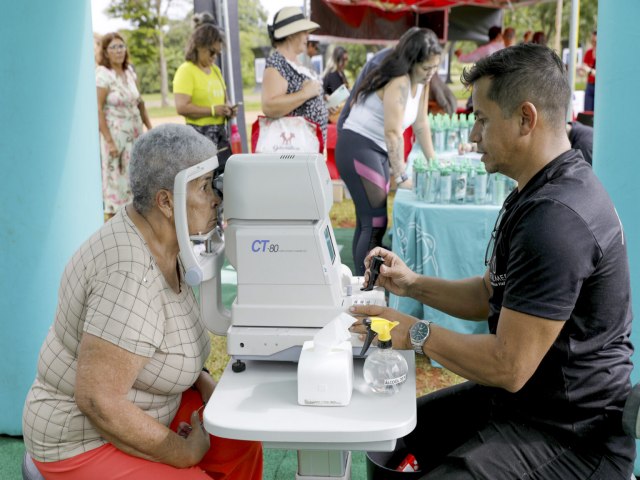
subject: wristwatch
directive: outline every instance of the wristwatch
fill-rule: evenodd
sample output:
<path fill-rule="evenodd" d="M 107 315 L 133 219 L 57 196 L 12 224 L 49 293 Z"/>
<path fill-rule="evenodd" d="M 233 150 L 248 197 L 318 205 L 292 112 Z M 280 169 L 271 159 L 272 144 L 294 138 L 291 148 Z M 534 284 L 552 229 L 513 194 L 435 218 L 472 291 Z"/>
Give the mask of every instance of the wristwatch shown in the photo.
<path fill-rule="evenodd" d="M 397 185 L 399 185 L 404 182 L 408 180 L 408 177 L 406 173 L 402 173 L 402 174 L 395 177 L 395 181 Z"/>
<path fill-rule="evenodd" d="M 420 320 L 413 325 L 412 326 L 409 331 L 410 340 L 414 350 L 417 354 L 424 355 L 423 348 L 424 343 L 426 342 L 430 335 L 430 327 L 431 321 Z"/>

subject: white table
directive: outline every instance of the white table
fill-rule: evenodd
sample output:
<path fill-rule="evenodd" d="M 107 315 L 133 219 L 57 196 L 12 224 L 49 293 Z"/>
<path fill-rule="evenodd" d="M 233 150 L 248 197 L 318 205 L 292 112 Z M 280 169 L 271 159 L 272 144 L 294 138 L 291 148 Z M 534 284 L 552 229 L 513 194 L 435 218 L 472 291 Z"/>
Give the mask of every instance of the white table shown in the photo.
<path fill-rule="evenodd" d="M 306 479 L 327 478 L 349 478 L 350 450 L 367 451 L 393 451 L 396 440 L 411 432 L 416 424 L 415 360 L 413 351 L 402 351 L 410 367 L 406 383 L 397 395 L 385 396 L 374 394 L 364 382 L 362 374 L 363 359 L 354 359 L 354 388 L 350 405 L 343 407 L 300 406 L 297 402 L 297 364 L 288 362 L 246 361 L 246 371 L 234 373 L 229 362 L 204 412 L 204 427 L 210 434 L 232 439 L 262 441 L 265 447 L 298 450 L 298 478 Z"/>

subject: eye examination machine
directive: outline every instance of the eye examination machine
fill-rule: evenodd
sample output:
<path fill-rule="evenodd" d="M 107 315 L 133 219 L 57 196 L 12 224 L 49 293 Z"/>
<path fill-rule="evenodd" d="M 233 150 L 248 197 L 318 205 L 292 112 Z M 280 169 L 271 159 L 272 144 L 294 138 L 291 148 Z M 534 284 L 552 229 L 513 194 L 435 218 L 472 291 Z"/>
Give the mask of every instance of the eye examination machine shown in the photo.
<path fill-rule="evenodd" d="M 342 263 L 329 217 L 333 199 L 332 184 L 324 157 L 317 154 L 240 154 L 231 156 L 225 165 L 223 194 L 225 229 L 221 225 L 209 232 L 189 232 L 187 217 L 187 182 L 217 168 L 216 157 L 179 172 L 174 183 L 174 210 L 181 256 L 187 283 L 199 289 L 202 318 L 207 328 L 214 333 L 227 336 L 227 351 L 231 357 L 203 414 L 203 425 L 208 432 L 226 438 L 261 441 L 268 448 L 298 449 L 297 480 L 350 480 L 351 450 L 372 451 L 393 451 L 397 439 L 412 431 L 416 424 L 415 375 L 409 374 L 403 388 L 394 396 L 376 394 L 367 385 L 363 377 L 362 341 L 348 329 L 355 319 L 346 313 L 353 304 L 385 304 L 384 291 L 379 287 L 363 290 L 363 277 L 354 277 Z M 221 271 L 226 260 L 237 271 L 237 295 L 228 311 L 221 301 Z M 411 370 L 415 366 L 413 352 L 403 352 Z M 221 190 L 219 177 L 214 186 Z"/>
<path fill-rule="evenodd" d="M 186 216 L 186 186 L 189 181 L 215 168 L 218 162 L 212 159 L 180 172 L 175 181 L 176 219 L 181 258 L 186 270 L 186 281 L 193 286 L 199 286 L 203 321 L 211 332 L 227 336 L 228 354 L 238 360 L 280 360 L 297 361 L 305 341 L 311 340 L 318 331 L 354 304 L 362 303 L 385 304 L 384 291 L 377 287 L 369 291 L 362 291 L 363 277 L 355 277 L 341 262 L 329 216 L 333 200 L 330 176 L 323 156 L 318 154 L 241 154 L 232 156 L 226 164 L 224 176 L 224 215 L 227 227 L 189 237 Z M 225 257 L 237 272 L 237 296 L 229 311 L 222 305 L 220 273 Z M 361 344 L 355 335 L 352 340 L 354 353 L 359 353 Z"/>

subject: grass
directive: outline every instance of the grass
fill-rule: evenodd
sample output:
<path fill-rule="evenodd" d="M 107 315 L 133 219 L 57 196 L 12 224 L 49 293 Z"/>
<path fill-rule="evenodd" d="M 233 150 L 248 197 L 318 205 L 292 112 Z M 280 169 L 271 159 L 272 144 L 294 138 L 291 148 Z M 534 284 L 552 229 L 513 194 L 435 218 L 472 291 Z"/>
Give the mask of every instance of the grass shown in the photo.
<path fill-rule="evenodd" d="M 150 118 L 160 118 L 177 116 L 178 115 L 175 108 L 173 94 L 169 92 L 168 99 L 169 106 L 163 107 L 161 105 L 161 94 L 159 93 L 142 94 Z M 245 111 L 261 111 L 261 104 L 259 92 L 255 92 L 254 88 L 250 87 L 243 90 L 244 107 Z"/>

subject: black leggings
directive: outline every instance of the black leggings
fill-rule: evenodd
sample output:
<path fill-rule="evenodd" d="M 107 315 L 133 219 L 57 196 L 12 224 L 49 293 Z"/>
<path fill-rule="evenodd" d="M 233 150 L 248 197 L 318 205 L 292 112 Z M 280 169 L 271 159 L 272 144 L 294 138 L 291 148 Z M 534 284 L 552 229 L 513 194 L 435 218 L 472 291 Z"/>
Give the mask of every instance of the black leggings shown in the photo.
<path fill-rule="evenodd" d="M 335 151 L 336 163 L 340 176 L 345 183 L 354 202 L 356 213 L 356 227 L 354 235 L 352 249 L 355 268 L 355 275 L 363 276 L 365 271 L 364 260 L 368 252 L 373 248 L 381 245 L 388 224 L 387 209 L 387 201 L 390 177 L 388 154 L 374 142 L 351 130 L 341 129 L 339 133 Z"/>
<path fill-rule="evenodd" d="M 573 439 L 562 438 L 526 422 L 518 422 L 490 414 L 496 408 L 492 406 L 492 390 L 470 382 L 465 383 L 437 391 L 418 399 L 417 426 L 404 440 L 407 450 L 416 457 L 426 480 L 468 480 L 475 479 L 498 480 L 524 479 L 533 480 L 599 480 L 630 479 L 633 467 L 632 461 L 597 451 L 599 445 L 580 445 Z"/>

